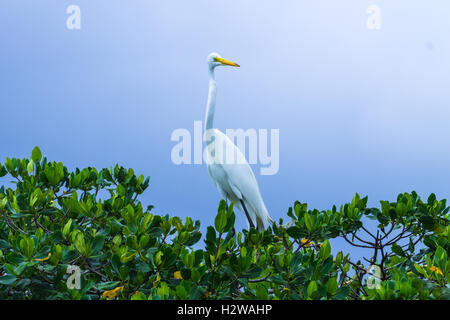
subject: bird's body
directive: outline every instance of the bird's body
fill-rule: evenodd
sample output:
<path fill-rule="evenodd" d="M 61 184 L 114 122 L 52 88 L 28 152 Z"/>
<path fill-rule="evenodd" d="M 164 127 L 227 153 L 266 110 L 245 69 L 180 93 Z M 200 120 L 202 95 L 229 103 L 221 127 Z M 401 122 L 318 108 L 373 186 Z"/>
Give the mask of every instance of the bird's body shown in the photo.
<path fill-rule="evenodd" d="M 267 225 L 272 221 L 263 201 L 255 176 L 244 155 L 224 133 L 217 129 L 213 128 L 213 122 L 217 90 L 217 86 L 214 75 L 214 68 L 221 65 L 239 66 L 222 58 L 217 54 L 212 52 L 208 57 L 210 76 L 210 80 L 207 109 L 205 123 L 205 139 L 207 143 L 206 154 L 206 161 L 209 175 L 215 184 L 220 194 L 225 200 L 235 202 L 234 207 L 246 214 L 248 227 L 256 227 L 260 231 L 264 230 Z"/>

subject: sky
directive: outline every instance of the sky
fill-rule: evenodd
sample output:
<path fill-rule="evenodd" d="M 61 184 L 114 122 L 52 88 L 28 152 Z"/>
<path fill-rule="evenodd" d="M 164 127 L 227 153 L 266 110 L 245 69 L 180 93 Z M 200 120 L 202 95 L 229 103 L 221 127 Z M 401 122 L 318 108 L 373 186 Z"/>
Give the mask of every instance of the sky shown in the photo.
<path fill-rule="evenodd" d="M 450 61 L 450 3 L 445 0 L 416 1 L 360 0 L 331 1 L 317 0 L 229 0 L 225 1 L 85 0 L 3 0 L 0 4 L 0 163 L 7 157 L 29 157 L 34 146 L 38 145 L 49 160 L 61 161 L 70 169 L 92 166 L 101 168 L 119 164 L 151 177 L 149 190 L 140 198 L 144 205 L 155 205 L 154 213 L 194 217 L 202 222 L 202 230 L 213 223 L 220 197 L 208 175 L 205 165 L 175 165 L 171 159 L 171 150 L 177 144 L 170 139 L 174 130 L 181 128 L 193 132 L 194 121 L 203 121 L 208 90 L 207 55 L 214 51 L 242 66 L 238 69 L 222 68 L 215 73 L 218 86 L 215 126 L 221 130 L 242 128 L 279 129 L 279 171 L 273 175 L 260 175 L 260 164 L 252 165 L 266 205 L 273 219 L 286 218 L 287 209 L 298 200 L 320 210 L 350 202 L 355 193 L 369 196 L 369 206 L 379 206 L 379 200 L 395 201 L 398 193 L 416 190 L 423 199 L 433 191 L 439 199 L 449 197 L 450 163 L 450 96 L 449 83 Z M 66 8 L 76 4 L 81 10 L 81 29 L 68 29 Z M 380 29 L 369 29 L 367 25 L 369 5 L 380 9 Z M 355 250 L 342 242 L 336 242 L 332 249 L 348 251 Z M 236 223 L 237 229 L 245 227 L 244 215 L 239 214 Z"/>

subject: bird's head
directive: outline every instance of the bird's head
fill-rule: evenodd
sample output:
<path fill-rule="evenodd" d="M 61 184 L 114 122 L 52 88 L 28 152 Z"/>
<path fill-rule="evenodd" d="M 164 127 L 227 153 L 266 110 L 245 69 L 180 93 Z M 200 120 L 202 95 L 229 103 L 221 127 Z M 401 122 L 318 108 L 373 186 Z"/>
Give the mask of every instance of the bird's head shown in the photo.
<path fill-rule="evenodd" d="M 207 60 L 210 70 L 212 70 L 217 67 L 220 66 L 227 66 L 240 67 L 239 65 L 235 63 L 230 61 L 223 58 L 217 53 L 213 52 L 215 53 L 211 53 L 208 57 Z"/>

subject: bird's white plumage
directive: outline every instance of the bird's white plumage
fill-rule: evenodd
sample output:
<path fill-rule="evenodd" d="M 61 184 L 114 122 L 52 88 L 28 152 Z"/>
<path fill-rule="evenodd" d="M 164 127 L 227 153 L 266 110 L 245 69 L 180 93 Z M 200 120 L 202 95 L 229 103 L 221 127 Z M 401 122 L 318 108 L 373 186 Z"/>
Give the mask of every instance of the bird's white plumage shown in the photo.
<path fill-rule="evenodd" d="M 206 156 L 207 167 L 209 175 L 215 184 L 221 195 L 225 200 L 234 202 L 236 207 L 239 211 L 244 212 L 241 202 L 243 202 L 253 224 L 260 231 L 264 230 L 272 220 L 265 206 L 254 174 L 243 154 L 226 135 L 219 130 L 212 127 L 215 107 L 217 86 L 214 75 L 214 68 L 224 64 L 218 63 L 216 58 L 223 60 L 218 54 L 213 53 L 208 56 L 208 63 L 210 74 L 210 80 L 208 100 L 205 124 L 205 140 L 207 141 Z M 247 226 L 250 226 L 249 221 L 247 221 Z"/>

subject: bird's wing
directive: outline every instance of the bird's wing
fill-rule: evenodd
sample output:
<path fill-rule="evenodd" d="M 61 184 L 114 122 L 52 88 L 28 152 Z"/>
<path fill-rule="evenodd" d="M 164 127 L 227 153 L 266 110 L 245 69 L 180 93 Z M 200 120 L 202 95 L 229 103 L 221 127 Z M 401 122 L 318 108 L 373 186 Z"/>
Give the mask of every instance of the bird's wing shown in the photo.
<path fill-rule="evenodd" d="M 225 154 L 218 154 L 216 149 L 213 155 L 210 153 L 210 161 L 214 161 L 214 164 L 210 165 L 212 173 L 215 177 L 216 184 L 220 184 L 226 192 L 232 191 L 234 198 L 242 199 L 248 208 L 249 213 L 251 216 L 250 210 L 266 223 L 271 220 L 265 206 L 254 174 L 244 155 L 225 134 L 214 128 L 215 146 L 223 146 Z M 235 163 L 227 163 L 226 153 L 231 152 L 235 157 Z M 255 217 L 251 217 L 253 221 Z"/>

